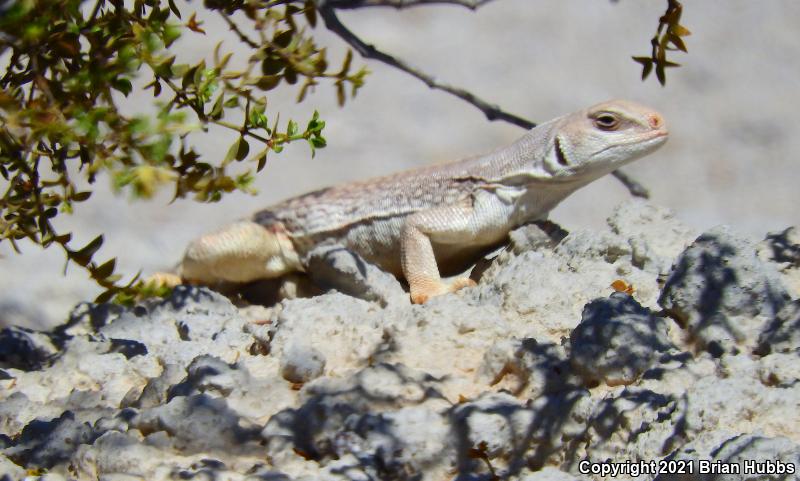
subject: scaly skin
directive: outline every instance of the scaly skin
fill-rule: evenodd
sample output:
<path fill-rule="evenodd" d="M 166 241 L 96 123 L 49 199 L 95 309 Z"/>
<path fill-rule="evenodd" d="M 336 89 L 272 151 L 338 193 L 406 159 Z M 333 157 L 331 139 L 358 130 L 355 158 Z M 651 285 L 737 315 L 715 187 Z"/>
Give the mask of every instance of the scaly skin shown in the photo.
<path fill-rule="evenodd" d="M 653 110 L 630 101 L 608 101 L 539 125 L 510 145 L 491 153 L 447 164 L 430 166 L 364 181 L 335 186 L 296 197 L 256 213 L 250 220 L 241 221 L 198 239 L 189 246 L 179 268 L 180 281 L 204 284 L 223 282 L 240 283 L 277 277 L 295 271 L 305 271 L 306 257 L 313 248 L 324 243 L 340 245 L 385 270 L 408 280 L 412 302 L 421 303 L 431 298 L 475 283 L 462 277 L 449 284 L 443 282 L 439 271 L 458 272 L 479 252 L 504 240 L 511 229 L 528 222 L 544 219 L 552 208 L 578 188 L 660 147 L 669 136 L 661 116 Z"/>

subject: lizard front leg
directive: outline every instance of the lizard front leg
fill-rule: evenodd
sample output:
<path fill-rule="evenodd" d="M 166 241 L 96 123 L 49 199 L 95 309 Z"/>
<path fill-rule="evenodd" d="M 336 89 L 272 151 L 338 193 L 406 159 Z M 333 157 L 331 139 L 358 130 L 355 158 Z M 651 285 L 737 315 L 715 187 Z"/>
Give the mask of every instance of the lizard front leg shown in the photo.
<path fill-rule="evenodd" d="M 473 206 L 464 204 L 445 206 L 414 213 L 405 220 L 401 234 L 401 260 L 403 273 L 409 285 L 411 301 L 415 303 L 423 303 L 432 297 L 455 291 L 464 287 L 474 286 L 475 282 L 468 278 L 458 278 L 449 284 L 442 281 L 436 259 L 431 239 L 432 237 L 452 243 L 467 242 L 473 237 L 471 225 L 475 219 Z"/>

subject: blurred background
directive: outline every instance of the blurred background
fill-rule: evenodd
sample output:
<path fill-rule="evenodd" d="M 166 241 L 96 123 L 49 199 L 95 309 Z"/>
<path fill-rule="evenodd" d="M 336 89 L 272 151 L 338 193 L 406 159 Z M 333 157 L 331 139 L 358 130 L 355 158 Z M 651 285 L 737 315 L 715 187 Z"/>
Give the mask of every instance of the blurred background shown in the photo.
<path fill-rule="evenodd" d="M 631 55 L 649 55 L 649 41 L 666 6 L 666 1 L 542 0 L 495 0 L 474 12 L 459 6 L 426 6 L 403 10 L 372 8 L 340 13 L 341 20 L 365 41 L 397 56 L 442 81 L 460 86 L 514 114 L 539 122 L 612 98 L 629 98 L 661 110 L 671 129 L 671 139 L 662 150 L 624 169 L 650 190 L 652 202 L 671 208 L 681 220 L 701 231 L 723 223 L 753 238 L 800 223 L 798 186 L 800 151 L 800 41 L 800 3 L 795 0 L 685 0 L 682 24 L 693 32 L 685 41 L 690 53 L 672 55 L 683 67 L 668 70 L 666 88 L 652 78 L 642 83 L 640 66 L 631 60 Z M 356 56 L 354 66 L 367 65 L 371 73 L 357 97 L 339 109 L 333 87 L 323 84 L 302 104 L 295 104 L 298 88 L 284 86 L 270 92 L 268 113 L 281 111 L 281 118 L 305 122 L 316 107 L 325 121 L 328 146 L 311 159 L 308 147 L 298 142 L 270 159 L 257 181 L 258 196 L 234 193 L 215 204 L 199 204 L 186 199 L 170 203 L 171 191 L 150 200 L 131 203 L 125 195 L 113 195 L 108 179 L 100 178 L 93 187 L 96 193 L 70 217 L 60 216 L 55 227 L 75 233 L 74 245 L 82 245 L 103 232 L 106 241 L 96 259 L 118 258 L 118 270 L 131 276 L 140 270 L 145 275 L 174 266 L 190 239 L 287 197 L 327 185 L 481 153 L 509 143 L 524 131 L 504 122 L 490 122 L 473 106 L 442 92 L 432 90 L 403 72 Z M 42 328 L 64 321 L 75 303 L 92 299 L 101 292 L 78 267 L 70 266 L 64 276 L 64 254 L 56 248 L 47 251 L 22 243 L 23 255 L 17 255 L 6 245 L 0 246 L 0 322 Z M 579 191 L 552 212 L 551 219 L 568 229 L 600 227 L 615 205 L 629 197 L 627 190 L 610 175 Z M 219 39 L 230 49 L 238 43 L 218 16 L 196 3 L 178 3 L 186 19 L 194 9 L 208 35 L 186 32 L 177 45 L 180 62 L 194 62 L 210 56 Z M 234 139 L 228 131 L 213 130 L 193 137 L 198 150 L 211 159 L 221 159 Z M 347 46 L 319 24 L 315 34 L 334 65 L 342 61 Z M 126 104 L 134 111 L 151 102 L 151 94 L 133 91 Z"/>

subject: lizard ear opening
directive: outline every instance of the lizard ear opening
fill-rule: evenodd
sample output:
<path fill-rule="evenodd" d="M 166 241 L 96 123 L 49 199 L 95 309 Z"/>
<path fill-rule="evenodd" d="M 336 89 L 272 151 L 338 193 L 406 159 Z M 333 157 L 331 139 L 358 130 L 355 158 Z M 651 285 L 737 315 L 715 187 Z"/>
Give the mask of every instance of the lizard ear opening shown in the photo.
<path fill-rule="evenodd" d="M 561 165 L 565 167 L 569 166 L 569 162 L 567 157 L 563 149 L 559 136 L 555 136 L 554 141 L 554 152 L 557 162 Z"/>

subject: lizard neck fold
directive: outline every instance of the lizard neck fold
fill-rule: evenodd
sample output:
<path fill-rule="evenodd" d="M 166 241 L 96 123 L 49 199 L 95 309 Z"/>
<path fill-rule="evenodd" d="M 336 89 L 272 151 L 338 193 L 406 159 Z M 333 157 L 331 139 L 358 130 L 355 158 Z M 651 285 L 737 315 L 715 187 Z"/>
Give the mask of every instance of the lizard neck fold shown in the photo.
<path fill-rule="evenodd" d="M 468 175 L 489 183 L 518 186 L 536 183 L 560 182 L 561 180 L 554 177 L 546 168 L 544 160 L 552 152 L 555 138 L 562 117 L 540 125 L 529 131 L 510 145 L 498 149 L 486 155 L 469 159 L 466 166 Z"/>

